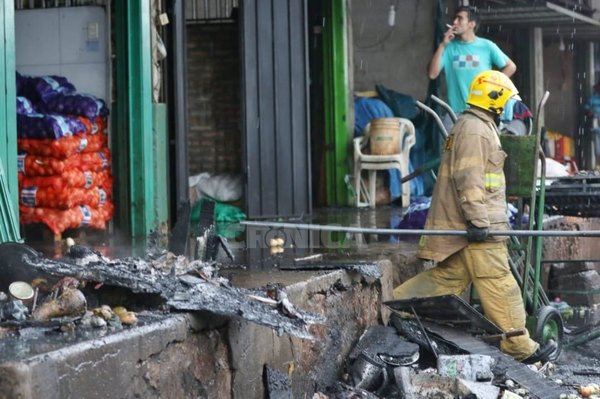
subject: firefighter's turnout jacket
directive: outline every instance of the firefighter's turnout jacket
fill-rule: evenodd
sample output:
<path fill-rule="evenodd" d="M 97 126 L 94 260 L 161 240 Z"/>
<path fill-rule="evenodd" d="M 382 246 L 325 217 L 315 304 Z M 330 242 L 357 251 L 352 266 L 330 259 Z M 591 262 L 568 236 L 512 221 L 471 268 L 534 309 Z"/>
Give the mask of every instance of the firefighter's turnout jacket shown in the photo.
<path fill-rule="evenodd" d="M 417 256 L 439 262 L 436 266 L 420 273 L 394 289 L 393 297 L 400 300 L 405 299 L 446 295 L 461 295 L 472 283 L 478 294 L 486 317 L 503 331 L 521 330 L 524 335 L 503 339 L 500 344 L 501 350 L 519 360 L 526 359 L 537 350 L 538 344 L 531 339 L 525 327 L 526 316 L 520 289 L 509 267 L 507 246 L 503 237 L 491 237 L 485 242 L 468 242 L 464 236 L 424 236 L 421 240 Z M 506 212 L 504 162 L 506 155 L 501 148 L 497 128 L 490 113 L 472 107 L 460 117 L 446 141 L 425 229 L 449 229 L 466 230 L 468 221 L 478 227 L 488 227 L 494 230 L 508 229 Z"/>
<path fill-rule="evenodd" d="M 446 140 L 431 204 L 425 226 L 429 230 L 466 230 L 468 221 L 477 227 L 487 227 L 493 230 L 503 230 L 508 228 L 508 221 L 506 212 L 505 181 L 503 167 L 506 154 L 501 148 L 498 130 L 490 113 L 476 108 L 469 108 L 459 119 Z M 443 236 L 432 235 L 421 237 L 417 256 L 421 258 L 441 261 L 468 245 L 467 239 L 463 236 Z M 504 241 L 507 237 L 490 237 L 487 241 Z"/>

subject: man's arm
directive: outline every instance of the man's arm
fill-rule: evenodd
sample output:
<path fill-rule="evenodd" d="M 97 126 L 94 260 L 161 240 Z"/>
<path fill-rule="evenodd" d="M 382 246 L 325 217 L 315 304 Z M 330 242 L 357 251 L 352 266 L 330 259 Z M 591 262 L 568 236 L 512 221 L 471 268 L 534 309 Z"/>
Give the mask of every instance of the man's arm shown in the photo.
<path fill-rule="evenodd" d="M 515 63 L 512 60 L 508 59 L 507 58 L 506 64 L 501 70 L 506 76 L 511 77 L 515 72 L 517 68 Z"/>
<path fill-rule="evenodd" d="M 441 64 L 441 60 L 445 47 L 445 45 L 442 41 L 434 53 L 428 65 L 428 76 L 430 80 L 436 79 L 439 75 L 442 69 Z"/>
<path fill-rule="evenodd" d="M 432 80 L 437 78 L 442 70 L 441 61 L 446 46 L 455 36 L 453 28 L 449 28 L 445 33 L 443 39 L 434 53 L 428 65 L 428 77 Z"/>

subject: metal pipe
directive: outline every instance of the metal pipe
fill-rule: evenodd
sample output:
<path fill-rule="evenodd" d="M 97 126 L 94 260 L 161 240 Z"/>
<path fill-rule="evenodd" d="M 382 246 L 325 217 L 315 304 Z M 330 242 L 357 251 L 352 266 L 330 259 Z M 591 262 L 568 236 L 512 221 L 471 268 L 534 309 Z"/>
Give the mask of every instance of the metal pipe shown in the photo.
<path fill-rule="evenodd" d="M 340 226 L 332 225 L 306 224 L 298 223 L 246 221 L 240 221 L 241 225 L 257 227 L 284 228 L 305 230 L 356 233 L 392 235 L 436 235 L 463 236 L 468 233 L 464 230 L 434 230 L 412 229 L 373 228 Z M 564 236 L 573 237 L 600 237 L 600 230 L 561 231 L 561 230 L 540 231 L 530 230 L 489 230 L 489 236 L 539 236 L 560 237 Z"/>
<path fill-rule="evenodd" d="M 442 121 L 436 112 L 432 109 L 423 103 L 417 100 L 415 102 L 417 106 L 432 116 L 438 125 L 440 129 L 440 133 L 441 133 L 444 139 L 448 136 L 448 133 Z"/>
<path fill-rule="evenodd" d="M 427 332 L 422 324 L 420 319 L 415 310 L 413 306 L 411 306 L 411 309 L 414 316 L 422 333 L 423 334 L 430 349 L 436 359 L 438 358 L 438 354 L 435 347 L 434 343 L 431 341 Z"/>
<path fill-rule="evenodd" d="M 583 263 L 592 262 L 600 262 L 600 259 L 543 259 L 542 261 L 541 259 L 541 263 L 574 263 L 579 262 Z"/>
<path fill-rule="evenodd" d="M 535 242 L 535 251 L 533 263 L 534 271 L 533 302 L 533 309 L 538 309 L 540 303 L 539 292 L 543 291 L 540 281 L 541 277 L 541 264 L 540 260 L 542 259 L 542 236 L 538 236 L 534 238 Z M 546 158 L 544 153 L 541 148 L 538 149 L 541 169 L 541 177 L 539 193 L 537 197 L 538 207 L 536 229 L 537 231 L 541 231 L 543 227 L 543 217 L 544 211 L 546 163 Z M 547 305 L 549 303 L 541 301 L 542 305 Z M 532 198 L 532 202 L 537 199 Z"/>
<path fill-rule="evenodd" d="M 572 348 L 579 345 L 586 343 L 599 337 L 600 337 L 600 328 L 596 329 L 594 329 L 586 333 L 580 335 L 569 340 L 564 346 L 566 348 Z"/>
<path fill-rule="evenodd" d="M 444 108 L 454 123 L 457 121 L 457 115 L 447 103 L 438 97 L 433 94 L 430 95 L 431 99 Z"/>

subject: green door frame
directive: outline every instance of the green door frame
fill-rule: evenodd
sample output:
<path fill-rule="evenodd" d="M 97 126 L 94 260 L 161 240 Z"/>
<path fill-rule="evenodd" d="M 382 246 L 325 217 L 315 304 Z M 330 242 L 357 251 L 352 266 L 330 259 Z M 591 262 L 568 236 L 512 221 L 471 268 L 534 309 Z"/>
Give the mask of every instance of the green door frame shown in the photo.
<path fill-rule="evenodd" d="M 118 185 L 116 199 L 121 227 L 130 231 L 131 237 L 145 239 L 152 232 L 158 230 L 155 195 L 155 185 L 168 185 L 162 178 L 160 182 L 155 178 L 155 163 L 151 68 L 152 64 L 151 51 L 151 15 L 150 0 L 131 0 L 126 2 L 115 2 L 116 24 L 116 81 L 117 93 L 116 98 L 114 144 L 120 154 L 114 160 L 113 168 L 117 176 Z"/>
<path fill-rule="evenodd" d="M 159 218 L 164 225 L 163 206 L 167 199 L 156 198 L 155 193 L 165 193 L 169 184 L 165 178 L 157 178 L 156 158 L 161 154 L 155 150 L 157 139 L 153 124 L 151 34 L 151 0 L 114 1 L 115 12 L 116 57 L 115 61 L 117 94 L 113 128 L 113 148 L 117 154 L 113 162 L 113 171 L 116 175 L 115 200 L 118 209 L 119 229 L 130 232 L 131 237 L 147 239 L 151 232 L 159 230 Z M 0 141 L 0 161 L 6 177 L 1 182 L 10 195 L 11 216 L 3 219 L 12 219 L 16 226 L 15 240 L 20 240 L 18 233 L 18 195 L 16 127 L 15 48 L 14 25 L 15 18 L 13 1 L 3 1 L 0 6 L 0 41 L 3 45 L 0 55 Z"/>
<path fill-rule="evenodd" d="M 2 45 L 0 55 L 0 189 L 0 207 L 2 211 L 0 219 L 3 240 L 20 241 L 18 218 L 18 194 L 17 161 L 16 120 L 15 51 L 14 16 L 14 1 L 3 1 L 0 7 L 0 41 Z"/>
<path fill-rule="evenodd" d="M 349 171 L 348 156 L 350 138 L 349 130 L 348 63 L 347 18 L 347 0 L 328 0 L 322 2 L 324 19 L 323 34 L 323 76 L 325 135 L 325 151 L 326 183 L 327 191 L 326 200 L 328 206 L 347 206 L 349 201 L 348 191 L 344 180 Z"/>

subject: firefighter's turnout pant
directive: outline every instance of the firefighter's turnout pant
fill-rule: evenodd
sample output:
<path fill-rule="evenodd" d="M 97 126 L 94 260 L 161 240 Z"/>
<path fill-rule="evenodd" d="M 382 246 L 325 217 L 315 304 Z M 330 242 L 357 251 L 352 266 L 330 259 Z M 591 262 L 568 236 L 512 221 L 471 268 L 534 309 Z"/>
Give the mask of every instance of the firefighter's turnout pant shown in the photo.
<path fill-rule="evenodd" d="M 530 338 L 525 326 L 526 316 L 520 289 L 509 268 L 506 242 L 496 242 L 471 243 L 466 247 L 438 264 L 434 267 L 421 273 L 397 287 L 393 293 L 394 299 L 409 299 L 417 297 L 427 297 L 453 294 L 461 295 L 472 281 L 479 296 L 486 317 L 505 332 L 513 330 L 523 330 L 526 334 L 501 340 L 501 350 L 520 361 L 532 355 L 538 347 L 537 343 Z"/>

